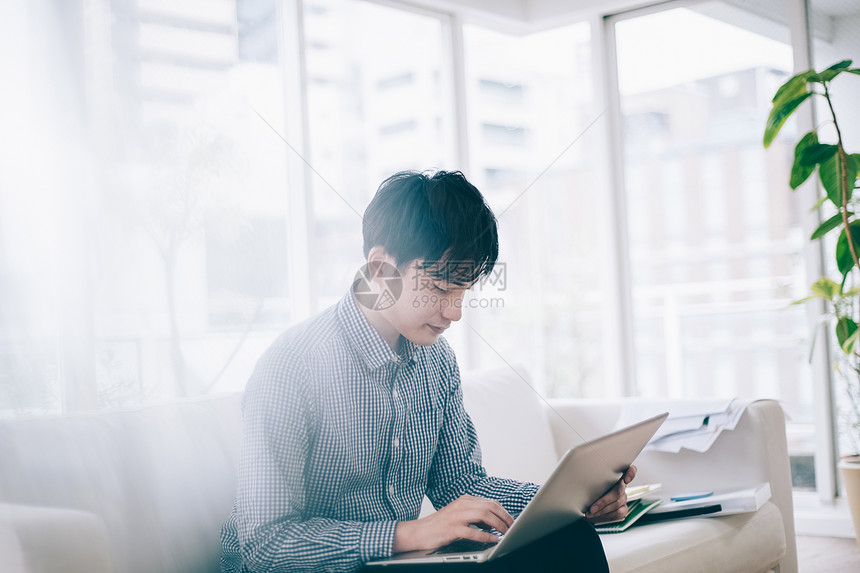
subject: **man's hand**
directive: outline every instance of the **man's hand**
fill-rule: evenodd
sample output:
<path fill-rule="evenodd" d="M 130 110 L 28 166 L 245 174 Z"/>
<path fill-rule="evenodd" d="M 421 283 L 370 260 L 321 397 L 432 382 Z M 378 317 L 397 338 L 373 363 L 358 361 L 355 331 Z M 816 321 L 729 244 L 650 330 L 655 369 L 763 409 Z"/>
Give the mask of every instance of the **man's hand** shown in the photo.
<path fill-rule="evenodd" d="M 626 517 L 628 512 L 627 503 L 626 487 L 634 478 L 636 474 L 636 470 L 635 466 L 631 465 L 618 482 L 610 491 L 594 503 L 586 514 L 586 517 L 593 522 L 599 522 L 620 520 Z"/>
<path fill-rule="evenodd" d="M 417 520 L 398 522 L 395 532 L 393 551 L 398 552 L 423 549 L 435 549 L 461 538 L 482 542 L 498 541 L 497 537 L 491 533 L 470 527 L 470 524 L 477 524 L 484 527 L 491 527 L 505 534 L 514 520 L 498 502 L 483 498 L 465 495 L 431 515 Z"/>

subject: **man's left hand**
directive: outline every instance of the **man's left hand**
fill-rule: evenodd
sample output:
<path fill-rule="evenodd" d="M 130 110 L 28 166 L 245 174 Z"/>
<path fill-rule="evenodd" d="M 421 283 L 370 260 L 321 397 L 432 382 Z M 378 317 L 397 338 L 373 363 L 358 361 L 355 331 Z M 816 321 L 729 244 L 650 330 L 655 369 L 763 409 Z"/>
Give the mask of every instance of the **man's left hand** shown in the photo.
<path fill-rule="evenodd" d="M 628 515 L 626 487 L 634 478 L 636 474 L 636 470 L 635 466 L 631 465 L 618 482 L 611 490 L 598 500 L 593 503 L 586 514 L 586 518 L 594 522 L 614 521 L 623 519 Z"/>

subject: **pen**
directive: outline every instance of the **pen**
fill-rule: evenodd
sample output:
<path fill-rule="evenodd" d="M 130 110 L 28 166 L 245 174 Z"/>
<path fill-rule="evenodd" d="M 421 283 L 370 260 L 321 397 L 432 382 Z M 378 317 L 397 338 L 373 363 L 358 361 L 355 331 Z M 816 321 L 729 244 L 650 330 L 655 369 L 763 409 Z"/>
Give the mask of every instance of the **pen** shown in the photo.
<path fill-rule="evenodd" d="M 714 494 L 711 490 L 706 492 L 700 492 L 680 494 L 672 497 L 669 499 L 673 502 L 678 502 L 691 500 L 705 498 Z"/>

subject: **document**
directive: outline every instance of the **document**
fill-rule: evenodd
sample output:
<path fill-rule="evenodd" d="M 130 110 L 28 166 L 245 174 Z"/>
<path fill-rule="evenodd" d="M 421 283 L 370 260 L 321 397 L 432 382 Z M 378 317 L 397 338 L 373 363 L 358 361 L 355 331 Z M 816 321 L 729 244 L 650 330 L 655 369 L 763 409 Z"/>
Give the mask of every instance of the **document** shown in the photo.
<path fill-rule="evenodd" d="M 639 419 L 643 416 L 647 416 L 652 409 L 669 409 L 670 416 L 644 450 L 678 453 L 682 448 L 704 453 L 712 446 L 723 431 L 734 430 L 749 402 L 734 398 L 725 399 L 712 399 L 690 400 L 669 403 L 631 402 L 622 409 L 618 424 L 623 425 L 627 419 Z"/>
<path fill-rule="evenodd" d="M 668 499 L 664 499 L 660 506 L 651 511 L 656 515 L 660 514 L 719 505 L 720 509 L 709 514 L 715 516 L 757 511 L 767 501 L 771 498 L 771 490 L 769 482 L 763 482 L 752 487 L 737 489 L 728 489 L 715 491 L 710 495 L 704 497 L 700 496 L 682 501 L 672 501 Z M 676 493 L 672 496 L 678 498 L 682 494 Z"/>

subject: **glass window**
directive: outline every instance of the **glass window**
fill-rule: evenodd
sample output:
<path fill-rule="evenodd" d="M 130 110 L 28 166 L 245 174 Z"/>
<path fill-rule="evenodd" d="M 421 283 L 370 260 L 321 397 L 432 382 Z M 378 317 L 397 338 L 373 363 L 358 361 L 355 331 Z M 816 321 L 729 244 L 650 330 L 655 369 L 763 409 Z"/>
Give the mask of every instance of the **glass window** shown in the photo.
<path fill-rule="evenodd" d="M 807 362 L 810 334 L 803 307 L 788 304 L 805 295 L 809 284 L 802 265 L 803 236 L 797 219 L 798 205 L 786 182 L 793 157 L 793 125 L 786 126 L 783 139 L 766 152 L 760 143 L 773 92 L 792 72 L 792 52 L 785 24 L 761 17 L 760 2 L 709 2 L 618 20 L 615 27 L 623 134 L 623 164 L 627 188 L 638 394 L 649 396 L 737 395 L 745 398 L 778 397 L 799 429 L 812 422 L 811 370 Z M 813 444 L 811 431 L 791 432 L 793 453 L 808 451 Z M 774 19 L 785 19 L 784 6 Z"/>
<path fill-rule="evenodd" d="M 214 1 L 204 4 L 143 0 L 95 4 L 36 2 L 3 28 L 23 49 L 3 50 L 2 59 L 13 59 L 1 113 L 13 160 L 0 178 L 0 415 L 97 408 L 242 388 L 260 353 L 289 322 L 288 213 L 286 149 L 275 131 L 283 128 L 283 73 L 278 59 L 276 1 Z"/>
<path fill-rule="evenodd" d="M 310 146 L 309 162 L 315 173 L 309 178 L 312 192 L 312 290 L 318 310 L 326 307 L 342 297 L 364 259 L 362 249 L 361 216 L 380 183 L 395 172 L 408 169 L 452 168 L 454 153 L 447 73 L 443 68 L 443 27 L 439 19 L 362 1 L 308 0 L 305 4 L 305 44 L 307 63 L 307 103 Z"/>
<path fill-rule="evenodd" d="M 860 24 L 860 5 L 850 0 L 810 0 L 813 47 L 813 68 L 818 69 L 825 68 L 843 60 L 853 60 L 852 68 L 860 68 L 860 45 L 857 34 Z M 839 440 L 838 446 L 841 456 L 860 452 L 860 440 L 857 430 L 860 425 L 860 394 L 856 373 L 851 373 L 849 378 L 838 375 L 834 377 L 834 407 Z M 860 153 L 860 112 L 856 103 L 860 100 L 860 77 L 850 74 L 842 74 L 831 81 L 833 107 L 839 123 L 845 149 L 850 153 Z M 837 139 L 832 124 L 831 113 L 824 98 L 816 98 L 816 121 L 819 126 L 819 138 L 822 142 L 835 143 Z M 832 233 L 826 237 L 825 260 L 831 278 L 839 277 L 834 258 L 836 234 Z M 842 354 L 834 343 L 832 360 L 839 363 Z"/>
<path fill-rule="evenodd" d="M 607 392 L 604 343 L 606 307 L 604 276 L 605 254 L 602 195 L 607 189 L 596 173 L 600 110 L 594 104 L 589 24 L 582 23 L 518 37 L 476 26 L 464 26 L 464 41 L 471 176 L 497 214 L 500 228 L 500 269 L 507 275 L 505 285 L 489 285 L 472 293 L 472 301 L 486 305 L 463 313 L 472 337 L 464 360 L 467 366 L 476 367 L 501 360 L 526 364 L 536 380 L 545 384 L 544 393 L 551 396 L 603 396 Z"/>

